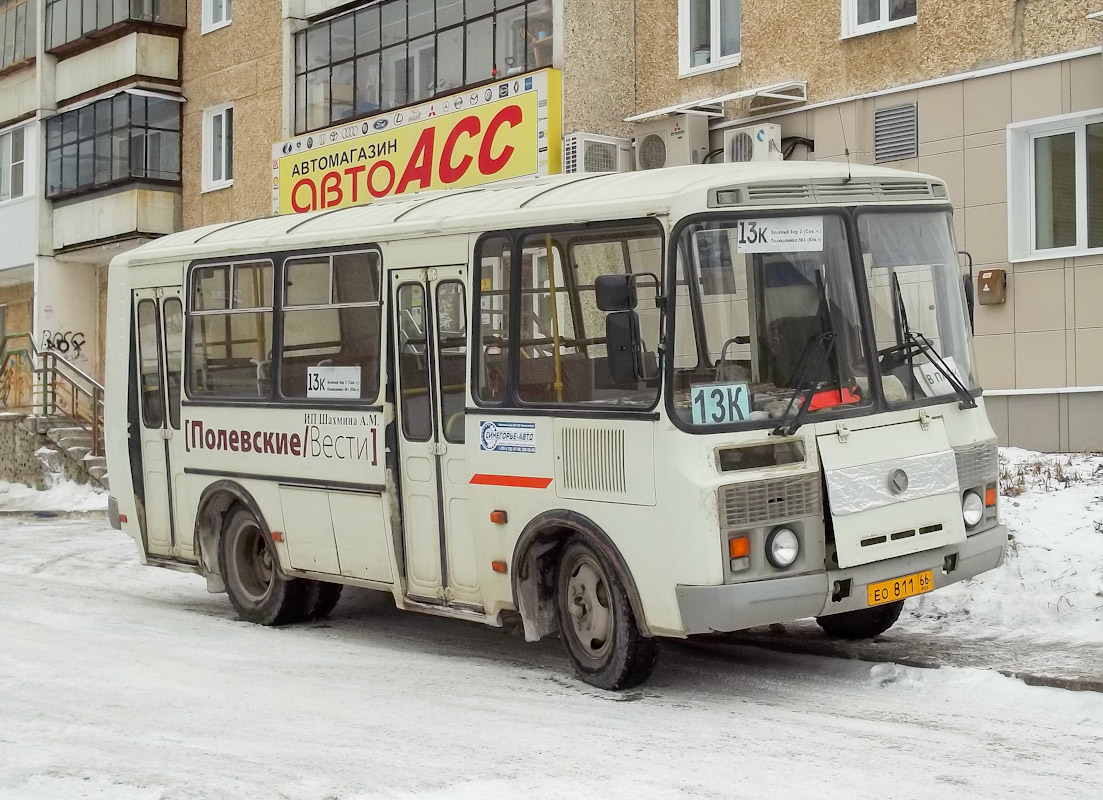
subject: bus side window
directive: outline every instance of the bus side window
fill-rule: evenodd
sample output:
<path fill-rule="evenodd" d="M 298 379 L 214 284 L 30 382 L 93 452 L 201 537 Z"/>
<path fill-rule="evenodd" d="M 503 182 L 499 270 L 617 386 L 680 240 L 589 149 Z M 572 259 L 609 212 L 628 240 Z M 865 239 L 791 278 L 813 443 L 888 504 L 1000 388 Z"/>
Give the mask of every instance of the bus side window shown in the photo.
<path fill-rule="evenodd" d="M 380 308 L 379 300 L 380 260 L 376 251 L 346 251 L 337 253 L 288 258 L 285 262 L 282 317 L 283 329 L 280 351 L 280 390 L 284 398 L 376 400 L 379 386 Z"/>
<path fill-rule="evenodd" d="M 505 399 L 508 381 L 508 354 L 510 335 L 510 308 L 511 244 L 509 238 L 494 236 L 479 242 L 474 259 L 477 265 L 479 309 L 477 322 L 479 331 L 478 374 L 475 388 L 477 397 L 485 403 L 500 403 Z"/>
<path fill-rule="evenodd" d="M 188 392 L 191 397 L 246 398 L 268 397 L 270 386 L 267 380 L 272 350 L 273 298 L 273 263 L 265 260 L 199 266 L 192 270 L 187 323 L 190 331 L 187 365 Z"/>

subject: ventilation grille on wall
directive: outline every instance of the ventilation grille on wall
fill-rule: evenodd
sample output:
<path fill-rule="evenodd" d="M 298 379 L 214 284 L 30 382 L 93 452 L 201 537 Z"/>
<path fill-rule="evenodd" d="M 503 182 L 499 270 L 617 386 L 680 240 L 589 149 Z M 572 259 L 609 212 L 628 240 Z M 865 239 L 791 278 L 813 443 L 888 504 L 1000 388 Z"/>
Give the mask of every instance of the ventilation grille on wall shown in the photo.
<path fill-rule="evenodd" d="M 720 509 L 722 525 L 727 528 L 741 528 L 809 516 L 820 516 L 822 512 L 820 480 L 817 474 L 744 483 L 723 487 L 719 490 Z"/>
<path fill-rule="evenodd" d="M 626 491 L 625 458 L 625 435 L 623 430 L 594 428 L 568 427 L 562 429 L 561 450 L 563 461 L 563 488 L 569 490 L 582 490 L 623 495 Z"/>
<path fill-rule="evenodd" d="M 998 478 L 998 454 L 997 443 L 993 441 L 986 441 L 954 449 L 958 476 L 959 488 L 963 490 L 987 485 L 996 482 Z"/>
<path fill-rule="evenodd" d="M 874 117 L 874 139 L 875 163 L 881 163 L 917 158 L 918 136 L 917 103 L 911 103 L 876 110 Z"/>

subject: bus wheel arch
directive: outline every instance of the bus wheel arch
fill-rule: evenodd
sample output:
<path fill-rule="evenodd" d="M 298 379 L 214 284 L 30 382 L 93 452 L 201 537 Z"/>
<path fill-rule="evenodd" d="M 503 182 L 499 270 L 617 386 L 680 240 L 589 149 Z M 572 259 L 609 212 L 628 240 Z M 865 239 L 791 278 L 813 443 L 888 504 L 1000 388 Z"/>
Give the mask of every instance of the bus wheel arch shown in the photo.
<path fill-rule="evenodd" d="M 523 620 L 526 640 L 535 641 L 559 631 L 556 607 L 556 587 L 560 561 L 565 550 L 572 541 L 583 540 L 607 560 L 624 588 L 639 631 L 643 636 L 651 636 L 636 585 L 625 560 L 609 536 L 593 521 L 581 514 L 563 509 L 544 512 L 530 521 L 521 533 L 514 551 L 511 569 L 513 597 Z"/>
<path fill-rule="evenodd" d="M 270 531 L 256 501 L 246 489 L 231 480 L 219 480 L 209 485 L 202 494 L 197 511 L 194 536 L 195 551 L 198 555 L 202 571 L 208 582 L 208 591 L 220 593 L 226 592 L 220 558 L 220 539 L 225 524 L 235 507 L 241 505 L 250 511 L 268 536 Z"/>

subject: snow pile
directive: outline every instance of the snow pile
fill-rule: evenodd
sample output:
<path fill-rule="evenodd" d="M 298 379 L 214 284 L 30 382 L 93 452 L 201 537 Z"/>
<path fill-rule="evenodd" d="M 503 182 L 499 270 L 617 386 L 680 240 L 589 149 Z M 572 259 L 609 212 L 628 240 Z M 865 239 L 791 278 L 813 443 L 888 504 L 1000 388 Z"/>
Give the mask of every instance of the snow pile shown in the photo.
<path fill-rule="evenodd" d="M 61 480 L 57 480 L 50 488 L 40 491 L 23 484 L 0 481 L 0 511 L 40 511 L 71 512 L 106 511 L 108 495 L 106 491 L 84 484 Z"/>
<path fill-rule="evenodd" d="M 1000 454 L 1000 514 L 1012 537 L 1004 565 L 967 582 L 956 584 L 910 602 L 900 620 L 901 629 L 970 637 L 1027 638 L 1042 641 L 1097 642 L 1103 639 L 1103 456 L 1067 454 L 1052 455 L 1005 447 Z"/>

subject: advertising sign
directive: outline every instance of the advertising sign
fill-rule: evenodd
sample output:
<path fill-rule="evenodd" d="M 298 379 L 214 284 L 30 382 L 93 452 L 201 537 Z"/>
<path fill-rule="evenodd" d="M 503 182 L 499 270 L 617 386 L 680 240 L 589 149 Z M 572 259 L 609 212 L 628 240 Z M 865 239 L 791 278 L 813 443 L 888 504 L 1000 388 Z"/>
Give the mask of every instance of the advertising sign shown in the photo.
<path fill-rule="evenodd" d="M 505 179 L 561 172 L 561 108 L 559 71 L 549 69 L 449 96 L 308 134 L 273 146 L 273 213 L 280 214 L 297 213 L 369 203 L 386 196 L 438 189 L 467 187 Z"/>

